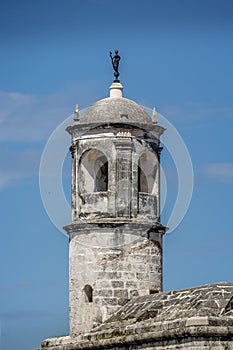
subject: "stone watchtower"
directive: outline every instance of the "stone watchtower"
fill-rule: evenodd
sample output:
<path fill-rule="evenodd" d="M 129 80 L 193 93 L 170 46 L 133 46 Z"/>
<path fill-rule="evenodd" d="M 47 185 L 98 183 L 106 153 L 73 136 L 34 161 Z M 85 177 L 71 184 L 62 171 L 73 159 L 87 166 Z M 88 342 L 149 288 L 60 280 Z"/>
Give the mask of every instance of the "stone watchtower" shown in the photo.
<path fill-rule="evenodd" d="M 160 170 L 160 135 L 164 132 L 164 128 L 158 125 L 154 114 L 151 118 L 144 108 L 132 101 L 123 97 L 123 87 L 117 79 L 110 87 L 110 97 L 100 100 L 85 110 L 81 118 L 77 109 L 74 116 L 74 124 L 66 129 L 72 135 L 72 223 L 65 228 L 70 238 L 70 280 L 69 284 L 70 298 L 70 333 L 72 337 L 89 331 L 94 327 L 106 320 L 115 310 L 135 296 L 156 293 L 162 290 L 162 237 L 166 229 L 160 224 L 160 190 L 159 186 Z"/>
<path fill-rule="evenodd" d="M 100 100 L 87 109 L 81 118 L 77 107 L 74 116 L 74 123 L 66 129 L 72 136 L 71 152 L 72 156 L 72 223 L 65 228 L 70 238 L 70 280 L 69 284 L 70 300 L 70 335 L 47 339 L 42 342 L 41 350 L 94 350 L 159 349 L 214 350 L 233 349 L 233 283 L 219 283 L 177 291 L 159 293 L 162 288 L 162 238 L 167 229 L 160 222 L 160 137 L 164 130 L 157 122 L 155 109 L 151 118 L 144 108 L 134 102 L 123 97 L 123 88 L 118 79 L 119 53 L 115 50 L 115 57 L 110 53 L 114 70 L 115 79 L 110 88 L 110 97 Z"/>

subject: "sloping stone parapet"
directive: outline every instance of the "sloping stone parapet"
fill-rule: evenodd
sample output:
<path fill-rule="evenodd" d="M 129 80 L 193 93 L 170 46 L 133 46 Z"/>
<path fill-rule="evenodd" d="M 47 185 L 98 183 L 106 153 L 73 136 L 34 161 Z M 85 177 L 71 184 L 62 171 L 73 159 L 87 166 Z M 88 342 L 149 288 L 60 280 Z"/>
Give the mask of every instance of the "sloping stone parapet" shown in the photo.
<path fill-rule="evenodd" d="M 68 337 L 61 337 L 48 339 L 43 342 L 41 350 L 111 349 L 118 350 L 127 349 L 134 350 L 139 349 L 150 350 L 154 349 L 159 350 L 179 349 L 194 350 L 210 349 L 219 350 L 233 350 L 233 283 L 219 283 L 216 284 L 165 293 L 161 293 L 143 296 L 134 298 L 118 310 L 112 317 L 89 333 L 74 338 Z"/>
<path fill-rule="evenodd" d="M 210 323 L 214 322 L 214 326 L 209 325 L 183 326 L 187 320 L 179 320 L 161 325 L 161 323 L 155 323 L 152 325 L 147 322 L 142 322 L 140 325 L 136 324 L 129 325 L 126 329 L 118 328 L 90 334 L 75 338 L 65 337 L 49 339 L 42 342 L 42 350 L 51 350 L 106 349 L 118 350 L 119 349 L 154 349 L 158 350 L 179 349 L 199 350 L 206 349 L 224 350 L 229 349 L 233 349 L 233 318 L 225 318 L 220 323 L 216 318 L 209 319 Z"/>

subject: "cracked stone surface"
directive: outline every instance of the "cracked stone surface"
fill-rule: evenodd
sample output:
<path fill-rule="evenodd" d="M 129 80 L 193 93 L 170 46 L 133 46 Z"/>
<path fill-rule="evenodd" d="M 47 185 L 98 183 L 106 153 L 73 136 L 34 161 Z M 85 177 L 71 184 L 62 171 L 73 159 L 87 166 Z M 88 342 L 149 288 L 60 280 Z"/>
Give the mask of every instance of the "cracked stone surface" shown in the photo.
<path fill-rule="evenodd" d="M 233 349 L 233 283 L 217 283 L 215 284 L 181 290 L 136 297 L 131 300 L 117 311 L 107 320 L 102 325 L 83 335 L 74 338 L 68 337 L 55 338 L 45 340 L 42 344 L 42 350 L 108 349 L 134 349 L 159 350 L 178 349 L 201 350 L 207 349 L 222 350 Z"/>

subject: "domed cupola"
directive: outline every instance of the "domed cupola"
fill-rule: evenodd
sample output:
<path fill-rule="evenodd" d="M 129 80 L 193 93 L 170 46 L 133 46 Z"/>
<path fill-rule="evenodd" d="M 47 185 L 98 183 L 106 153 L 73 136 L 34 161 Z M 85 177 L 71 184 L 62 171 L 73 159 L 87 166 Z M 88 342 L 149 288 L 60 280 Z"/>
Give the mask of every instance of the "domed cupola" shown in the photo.
<path fill-rule="evenodd" d="M 140 127 L 147 127 L 152 124 L 151 118 L 144 108 L 139 105 L 133 101 L 122 96 L 123 86 L 119 83 L 113 83 L 110 87 L 110 97 L 98 101 L 88 108 L 87 108 L 79 122 L 80 125 L 86 124 L 94 126 L 100 124 L 105 125 L 103 124 L 111 125 L 116 124 L 124 126 L 129 125 Z"/>
<path fill-rule="evenodd" d="M 122 97 L 123 86 L 118 82 L 114 82 L 110 87 L 110 97 L 98 101 L 85 110 L 81 118 L 76 110 L 73 125 L 67 128 L 68 132 L 72 135 L 73 173 L 73 221 L 80 221 L 107 218 L 116 219 L 122 217 L 129 219 L 139 219 L 157 221 L 159 217 L 159 172 L 160 136 L 165 129 L 158 125 L 156 120 L 151 118 L 144 108 L 132 100 Z"/>

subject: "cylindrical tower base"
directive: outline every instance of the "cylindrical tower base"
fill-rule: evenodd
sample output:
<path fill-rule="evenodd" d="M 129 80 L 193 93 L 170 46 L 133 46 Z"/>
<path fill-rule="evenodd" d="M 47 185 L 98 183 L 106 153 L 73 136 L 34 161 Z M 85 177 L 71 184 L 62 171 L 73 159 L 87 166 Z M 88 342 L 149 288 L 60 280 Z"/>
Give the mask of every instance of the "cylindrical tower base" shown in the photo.
<path fill-rule="evenodd" d="M 161 291 L 162 287 L 162 236 L 165 232 L 165 228 L 159 225 L 123 223 L 107 224 L 73 224 L 65 228 L 70 236 L 70 335 L 74 336 L 90 330 L 104 321 L 118 308 L 134 296 L 149 294 Z"/>

